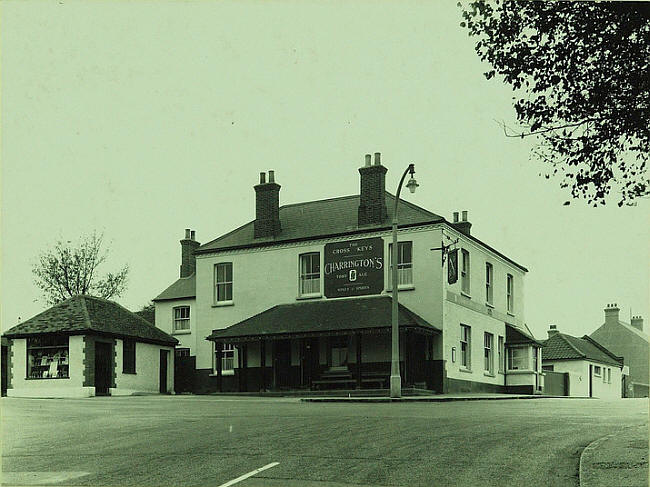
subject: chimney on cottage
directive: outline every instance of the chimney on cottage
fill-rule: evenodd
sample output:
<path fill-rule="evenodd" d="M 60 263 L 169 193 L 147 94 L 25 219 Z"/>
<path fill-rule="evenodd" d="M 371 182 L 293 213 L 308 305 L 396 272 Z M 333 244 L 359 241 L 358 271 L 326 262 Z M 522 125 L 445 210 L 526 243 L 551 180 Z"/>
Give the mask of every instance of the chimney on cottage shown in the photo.
<path fill-rule="evenodd" d="M 616 303 L 608 304 L 604 311 L 605 313 L 605 323 L 608 324 L 612 323 L 615 324 L 619 322 L 619 309 Z"/>
<path fill-rule="evenodd" d="M 631 326 L 638 329 L 638 330 L 643 331 L 643 320 L 642 316 L 638 315 L 640 316 L 633 316 L 631 319 Z"/>
<path fill-rule="evenodd" d="M 193 251 L 200 246 L 200 243 L 195 240 L 195 230 L 185 229 L 185 239 L 180 240 L 181 248 L 181 256 L 180 277 L 183 278 L 188 277 L 194 273 L 196 269 L 196 258 Z"/>
<path fill-rule="evenodd" d="M 281 230 L 279 215 L 279 193 L 281 186 L 275 182 L 274 170 L 268 170 L 268 183 L 266 180 L 266 176 L 264 172 L 260 172 L 260 183 L 254 187 L 256 194 L 256 202 L 254 228 L 254 238 L 270 237 L 278 235 Z"/>
<path fill-rule="evenodd" d="M 553 336 L 557 334 L 559 332 L 557 329 L 556 325 L 550 323 L 548 332 L 548 337 L 549 339 Z"/>
<path fill-rule="evenodd" d="M 457 230 L 466 235 L 470 236 L 470 231 L 472 224 L 468 220 L 468 211 L 464 210 L 462 212 L 462 217 L 459 222 L 459 212 L 453 212 L 453 225 Z"/>
<path fill-rule="evenodd" d="M 385 193 L 385 176 L 388 169 L 381 164 L 381 155 L 378 151 L 374 156 L 374 165 L 372 162 L 370 153 L 365 155 L 365 167 L 359 168 L 360 178 L 360 203 L 358 209 L 358 226 L 384 223 L 387 219 L 387 211 Z"/>

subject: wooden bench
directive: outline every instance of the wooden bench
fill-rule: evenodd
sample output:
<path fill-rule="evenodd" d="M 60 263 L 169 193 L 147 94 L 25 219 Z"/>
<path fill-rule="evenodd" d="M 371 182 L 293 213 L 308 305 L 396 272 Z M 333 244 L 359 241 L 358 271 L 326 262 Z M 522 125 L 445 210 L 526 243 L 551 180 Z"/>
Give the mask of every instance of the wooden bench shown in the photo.
<path fill-rule="evenodd" d="M 362 384 L 377 384 L 378 388 L 382 388 L 387 387 L 389 380 L 389 375 L 384 373 L 376 372 L 369 372 L 367 373 L 362 373 L 362 378 L 361 380 Z"/>

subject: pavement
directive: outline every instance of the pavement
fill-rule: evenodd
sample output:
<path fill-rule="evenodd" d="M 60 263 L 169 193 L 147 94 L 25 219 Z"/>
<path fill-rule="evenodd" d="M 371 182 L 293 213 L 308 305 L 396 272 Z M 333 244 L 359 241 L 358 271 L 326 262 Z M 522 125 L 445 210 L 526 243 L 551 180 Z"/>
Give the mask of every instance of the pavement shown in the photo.
<path fill-rule="evenodd" d="M 607 435 L 594 441 L 583 450 L 580 461 L 579 469 L 580 487 L 648 486 L 649 482 L 648 457 L 649 450 L 648 431 L 647 425 L 623 429 L 618 432 Z"/>
<path fill-rule="evenodd" d="M 256 487 L 357 487 L 514 485 L 579 486 L 579 466 L 582 454 L 583 471 L 588 468 L 591 450 L 583 451 L 596 440 L 620 433 L 641 450 L 639 435 L 647 434 L 648 400 L 638 399 L 613 401 L 552 399 L 536 400 L 480 400 L 447 402 L 351 403 L 302 402 L 297 398 L 250 398 L 203 396 L 146 396 L 73 399 L 1 399 L 3 485 L 159 486 L 178 485 Z M 647 473 L 647 466 L 637 465 L 627 458 L 636 481 Z"/>
<path fill-rule="evenodd" d="M 446 394 L 403 396 L 399 398 L 394 398 L 382 396 L 347 396 L 303 397 L 300 401 L 309 402 L 342 402 L 352 403 L 356 402 L 361 403 L 400 402 L 440 402 L 463 401 L 492 400 L 514 400 L 519 399 L 523 400 L 546 399 L 591 399 L 586 397 L 547 396 L 543 395 L 507 394 L 474 393 L 463 393 L 459 394 Z"/>

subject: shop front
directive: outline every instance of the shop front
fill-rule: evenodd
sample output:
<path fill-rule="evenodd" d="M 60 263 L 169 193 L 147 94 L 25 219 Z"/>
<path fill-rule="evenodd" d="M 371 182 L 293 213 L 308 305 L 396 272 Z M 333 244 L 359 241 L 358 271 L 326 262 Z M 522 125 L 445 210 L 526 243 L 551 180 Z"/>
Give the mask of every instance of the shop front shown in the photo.
<path fill-rule="evenodd" d="M 243 392 L 299 390 L 352 389 L 384 389 L 388 387 L 391 362 L 391 299 L 383 296 L 332 300 L 279 305 L 222 330 L 216 330 L 207 338 L 214 343 L 214 370 L 211 383 L 203 386 L 223 392 Z M 440 330 L 400 304 L 399 311 L 401 377 L 404 386 L 441 391 L 443 370 L 442 361 L 433 360 L 433 350 L 441 336 Z"/>

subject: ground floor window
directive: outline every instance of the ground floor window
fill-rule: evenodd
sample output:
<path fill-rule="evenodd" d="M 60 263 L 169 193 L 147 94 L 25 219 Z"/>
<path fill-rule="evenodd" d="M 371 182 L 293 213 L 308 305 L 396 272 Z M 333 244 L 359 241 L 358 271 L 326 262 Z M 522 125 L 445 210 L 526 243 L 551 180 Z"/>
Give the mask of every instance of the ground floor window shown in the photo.
<path fill-rule="evenodd" d="M 123 373 L 136 374 L 136 344 L 135 340 L 129 339 L 123 339 Z"/>
<path fill-rule="evenodd" d="M 528 349 L 521 347 L 508 348 L 508 370 L 529 370 L 528 359 Z"/>
<path fill-rule="evenodd" d="M 230 374 L 234 373 L 235 359 L 235 346 L 231 344 L 223 344 L 221 352 L 221 370 L 222 374 Z M 218 352 L 215 346 L 214 365 L 214 372 L 217 373 L 218 356 Z"/>
<path fill-rule="evenodd" d="M 594 376 L 599 377 L 601 376 L 601 367 L 599 366 L 594 366 Z"/>
<path fill-rule="evenodd" d="M 470 358 L 471 334 L 471 329 L 469 326 L 460 324 L 461 329 L 460 350 L 461 367 L 469 369 L 471 365 Z"/>
<path fill-rule="evenodd" d="M 485 372 L 492 374 L 493 372 L 493 346 L 494 348 L 493 339 L 493 335 L 489 333 L 485 332 L 484 335 L 484 368 Z"/>
<path fill-rule="evenodd" d="M 505 368 L 505 356 L 504 341 L 504 337 L 499 335 L 498 340 L 498 362 L 499 372 L 504 372 Z"/>
<path fill-rule="evenodd" d="M 60 336 L 44 335 L 27 339 L 27 378 L 69 378 L 69 340 L 68 336 Z"/>
<path fill-rule="evenodd" d="M 611 368 L 608 368 L 607 371 L 607 383 L 611 383 Z"/>
<path fill-rule="evenodd" d="M 177 348 L 175 351 L 175 356 L 178 357 L 189 357 L 190 355 L 190 349 L 188 348 Z"/>
<path fill-rule="evenodd" d="M 348 363 L 348 336 L 337 336 L 330 338 L 331 352 L 331 368 L 342 368 L 347 367 Z"/>

